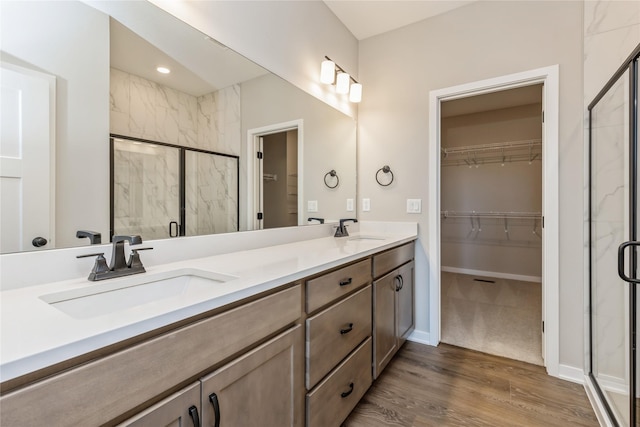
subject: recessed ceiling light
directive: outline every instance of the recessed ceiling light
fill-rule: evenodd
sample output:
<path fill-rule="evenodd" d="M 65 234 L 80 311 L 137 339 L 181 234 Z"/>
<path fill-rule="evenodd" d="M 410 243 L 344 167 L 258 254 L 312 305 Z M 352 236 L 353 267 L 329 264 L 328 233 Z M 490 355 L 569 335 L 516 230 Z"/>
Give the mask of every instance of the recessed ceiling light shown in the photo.
<path fill-rule="evenodd" d="M 165 67 L 159 66 L 161 67 L 157 67 L 157 71 L 163 74 L 169 74 L 171 70 Z"/>

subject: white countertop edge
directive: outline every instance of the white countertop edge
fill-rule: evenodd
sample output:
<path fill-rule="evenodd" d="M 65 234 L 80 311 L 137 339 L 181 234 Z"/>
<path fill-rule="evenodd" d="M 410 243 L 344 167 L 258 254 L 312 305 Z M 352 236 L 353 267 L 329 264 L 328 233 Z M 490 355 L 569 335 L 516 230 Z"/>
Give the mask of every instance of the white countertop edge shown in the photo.
<path fill-rule="evenodd" d="M 353 238 L 359 235 L 377 235 L 386 237 L 384 241 L 380 241 L 372 247 L 348 255 L 338 256 L 334 259 L 262 282 L 254 280 L 248 281 L 247 285 L 237 290 L 203 301 L 111 329 L 104 329 L 75 340 L 55 346 L 43 348 L 39 351 L 21 355 L 0 363 L 0 382 L 4 382 L 108 346 L 172 324 L 223 306 L 331 269 L 411 241 L 417 239 L 417 233 L 403 229 L 393 229 L 388 231 L 400 232 L 396 234 L 376 233 L 377 229 L 367 227 L 367 233 L 352 233 Z M 164 271 L 184 267 L 185 265 L 231 255 L 239 256 L 270 249 L 263 248 L 179 262 L 162 266 L 157 270 Z M 309 241 L 284 244 L 294 247 Z M 3 341 L 1 346 L 17 344 Z M 329 242 L 333 238 L 323 238 Z"/>

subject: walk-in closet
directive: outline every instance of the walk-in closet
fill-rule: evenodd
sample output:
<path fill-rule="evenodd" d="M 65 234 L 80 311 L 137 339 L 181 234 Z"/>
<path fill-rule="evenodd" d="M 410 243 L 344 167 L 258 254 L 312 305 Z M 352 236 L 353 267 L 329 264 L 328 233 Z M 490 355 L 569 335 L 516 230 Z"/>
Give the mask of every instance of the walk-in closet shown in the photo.
<path fill-rule="evenodd" d="M 441 342 L 540 365 L 544 363 L 542 356 L 542 202 L 542 136 L 543 132 L 542 85 L 539 84 L 442 102 L 441 114 Z"/>

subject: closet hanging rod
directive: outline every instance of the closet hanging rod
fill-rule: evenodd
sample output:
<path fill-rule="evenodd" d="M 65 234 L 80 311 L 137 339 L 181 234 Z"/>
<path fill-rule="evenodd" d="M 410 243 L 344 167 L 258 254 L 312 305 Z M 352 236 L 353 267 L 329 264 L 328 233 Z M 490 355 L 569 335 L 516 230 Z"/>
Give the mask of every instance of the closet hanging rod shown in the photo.
<path fill-rule="evenodd" d="M 492 212 L 470 211 L 446 211 L 441 211 L 442 218 L 496 218 L 519 219 L 541 219 L 542 216 L 541 212 Z"/>
<path fill-rule="evenodd" d="M 541 139 L 530 139 L 532 140 L 511 141 L 496 143 L 474 145 L 455 147 L 441 148 L 442 153 L 446 156 L 450 154 L 463 154 L 471 152 L 493 151 L 497 150 L 530 148 L 543 145 Z"/>

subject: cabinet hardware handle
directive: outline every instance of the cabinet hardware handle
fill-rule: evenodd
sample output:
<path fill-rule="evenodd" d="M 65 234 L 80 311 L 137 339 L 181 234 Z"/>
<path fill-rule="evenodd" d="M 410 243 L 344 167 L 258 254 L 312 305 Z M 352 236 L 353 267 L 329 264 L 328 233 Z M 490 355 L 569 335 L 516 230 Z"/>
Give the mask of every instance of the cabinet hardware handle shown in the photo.
<path fill-rule="evenodd" d="M 394 281 L 396 282 L 395 287 L 395 291 L 398 292 L 401 288 L 401 275 L 398 275 L 394 277 Z"/>
<path fill-rule="evenodd" d="M 197 407 L 192 405 L 189 409 L 188 411 L 191 418 L 195 427 L 200 427 L 200 422 Z"/>
<path fill-rule="evenodd" d="M 218 399 L 216 394 L 214 393 L 213 393 L 209 395 L 209 400 L 213 406 L 215 422 L 214 423 L 214 427 L 219 427 L 220 423 L 220 408 Z"/>
<path fill-rule="evenodd" d="M 346 286 L 351 284 L 352 283 L 352 279 L 350 276 L 348 279 L 340 281 L 339 284 L 341 286 Z"/>
<path fill-rule="evenodd" d="M 342 398 L 346 398 L 348 396 L 353 392 L 354 388 L 354 384 L 352 381 L 349 385 L 350 388 L 349 391 L 345 392 L 342 392 L 341 395 Z"/>
<path fill-rule="evenodd" d="M 400 286 L 399 290 L 402 290 L 404 285 L 404 282 L 403 277 L 400 273 L 399 277 L 400 281 Z"/>
<path fill-rule="evenodd" d="M 353 329 L 353 323 L 349 323 L 348 327 L 340 330 L 340 334 L 343 335 L 348 333 L 352 331 Z"/>

